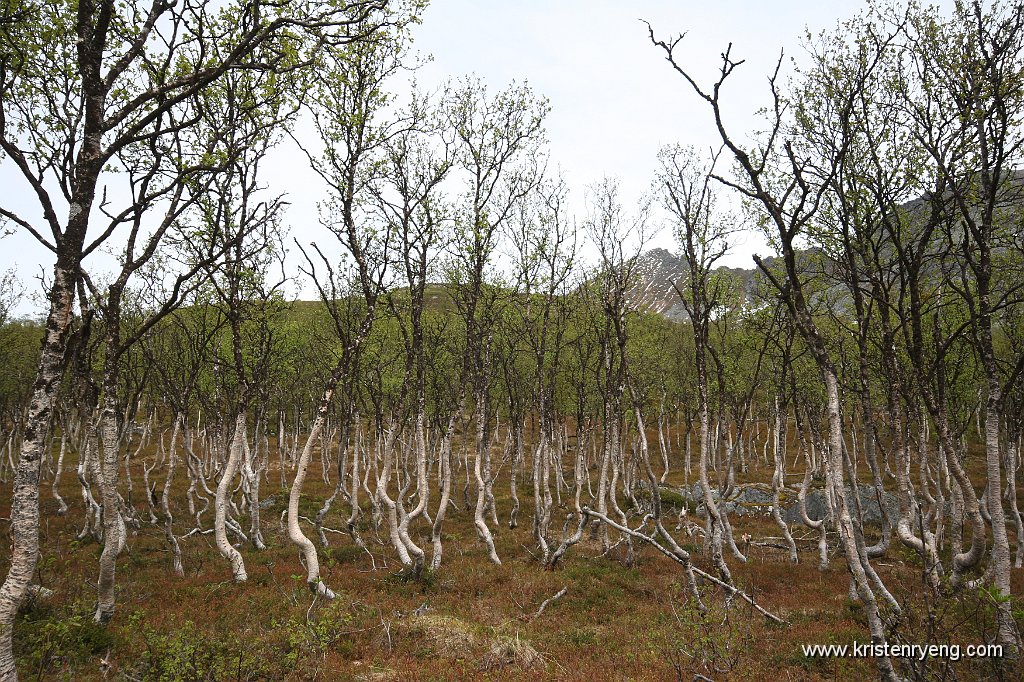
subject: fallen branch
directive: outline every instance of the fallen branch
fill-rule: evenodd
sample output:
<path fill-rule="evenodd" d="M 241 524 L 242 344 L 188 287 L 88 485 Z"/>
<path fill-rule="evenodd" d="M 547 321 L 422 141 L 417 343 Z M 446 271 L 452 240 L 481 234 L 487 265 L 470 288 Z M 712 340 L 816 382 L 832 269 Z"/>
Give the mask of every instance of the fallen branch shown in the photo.
<path fill-rule="evenodd" d="M 619 531 L 637 539 L 642 540 L 653 546 L 662 553 L 685 567 L 687 562 L 663 546 L 652 537 L 639 532 L 615 522 L 605 515 L 591 510 L 585 506 L 582 510 L 584 514 L 598 519 Z M 771 621 L 780 624 L 787 624 L 784 620 L 769 612 L 759 605 L 747 593 L 724 581 L 719 579 L 704 571 L 694 566 L 690 563 L 689 567 L 692 571 L 706 580 L 724 588 L 730 596 L 738 596 L 747 602 L 756 610 Z"/>
<path fill-rule="evenodd" d="M 213 533 L 215 529 L 213 528 L 207 529 L 205 530 L 197 526 L 180 538 L 185 539 L 197 534 L 200 535 L 208 535 Z"/>
<path fill-rule="evenodd" d="M 528 623 L 540 616 L 547 607 L 552 603 L 563 597 L 567 592 L 567 587 L 564 587 L 552 596 L 542 602 L 537 611 L 531 616 L 525 619 Z"/>
<path fill-rule="evenodd" d="M 348 532 L 330 528 L 325 526 L 320 525 L 320 529 L 324 531 L 341 535 L 349 535 Z M 299 519 L 305 521 L 311 525 L 316 526 L 316 522 L 305 516 L 299 516 Z"/>

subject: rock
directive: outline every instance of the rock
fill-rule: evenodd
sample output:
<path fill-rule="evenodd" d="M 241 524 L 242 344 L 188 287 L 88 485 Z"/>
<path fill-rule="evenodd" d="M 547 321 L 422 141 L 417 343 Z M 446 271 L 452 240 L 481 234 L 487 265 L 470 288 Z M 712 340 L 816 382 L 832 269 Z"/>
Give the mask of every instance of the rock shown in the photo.
<path fill-rule="evenodd" d="M 731 515 L 744 516 L 770 513 L 770 507 L 773 499 L 771 488 L 763 484 L 748 484 L 746 485 L 734 486 L 724 505 L 726 512 Z M 697 515 L 704 516 L 703 496 L 699 481 L 691 486 L 680 488 L 677 493 L 686 500 L 696 505 Z M 713 499 L 720 500 L 719 490 L 712 489 L 711 494 Z"/>
<path fill-rule="evenodd" d="M 858 495 L 865 523 L 880 524 L 883 519 L 874 486 L 860 485 L 858 489 Z M 823 489 L 813 489 L 807 492 L 806 501 L 807 515 L 812 520 L 819 520 L 825 517 L 827 513 L 827 504 Z M 898 504 L 895 494 L 886 491 L 881 498 L 890 519 L 895 519 L 898 512 Z M 800 523 L 798 503 L 794 495 L 792 503 L 784 507 L 783 519 L 788 523 Z M 848 501 L 851 505 L 851 513 L 853 509 L 853 489 L 847 485 L 846 491 Z"/>
<path fill-rule="evenodd" d="M 33 584 L 28 586 L 26 593 L 29 598 L 34 599 L 48 599 L 53 596 L 53 590 L 50 589 L 37 584 Z"/>
<path fill-rule="evenodd" d="M 727 513 L 734 516 L 769 515 L 773 501 L 773 492 L 769 485 L 757 483 L 734 486 L 723 506 Z M 874 486 L 862 485 L 858 490 L 864 523 L 881 524 L 882 518 Z M 798 490 L 784 487 L 780 493 L 783 520 L 790 524 L 801 524 L 798 505 Z M 806 499 L 807 514 L 811 520 L 820 520 L 827 515 L 827 505 L 823 489 L 815 488 L 808 491 Z M 701 486 L 699 482 L 671 490 L 687 501 L 695 505 L 697 515 L 703 517 L 705 513 Z M 894 519 L 899 509 L 895 494 L 885 492 L 882 500 L 890 519 Z M 720 500 L 719 490 L 712 489 L 711 495 L 714 500 Z M 852 503 L 853 489 L 847 486 L 848 499 Z"/>

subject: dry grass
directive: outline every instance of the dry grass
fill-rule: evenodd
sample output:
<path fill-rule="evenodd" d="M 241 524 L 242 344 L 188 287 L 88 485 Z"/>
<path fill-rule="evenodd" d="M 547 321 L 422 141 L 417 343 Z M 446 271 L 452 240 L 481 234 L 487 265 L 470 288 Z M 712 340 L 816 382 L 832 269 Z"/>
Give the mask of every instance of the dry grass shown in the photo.
<path fill-rule="evenodd" d="M 492 670 L 498 668 L 514 668 L 519 671 L 526 672 L 543 667 L 544 663 L 543 656 L 528 642 L 517 637 L 499 636 L 493 643 L 481 661 L 481 669 L 486 670 Z"/>
<path fill-rule="evenodd" d="M 428 647 L 425 653 L 447 659 L 465 659 L 471 657 L 478 644 L 478 639 L 468 624 L 457 618 L 438 615 L 413 616 L 405 628 L 413 640 L 420 639 Z"/>
<path fill-rule="evenodd" d="M 387 669 L 382 669 L 378 670 L 374 670 L 358 675 L 356 679 L 362 682 L 399 682 L 402 678 L 401 674 L 396 671 Z"/>

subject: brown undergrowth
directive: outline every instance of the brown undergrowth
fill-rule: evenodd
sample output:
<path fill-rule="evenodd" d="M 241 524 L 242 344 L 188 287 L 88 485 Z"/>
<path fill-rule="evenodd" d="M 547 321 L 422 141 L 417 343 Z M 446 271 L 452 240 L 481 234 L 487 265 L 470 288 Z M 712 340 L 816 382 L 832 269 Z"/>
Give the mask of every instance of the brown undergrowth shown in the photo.
<path fill-rule="evenodd" d="M 450 510 L 446 523 L 444 562 L 439 572 L 411 581 L 369 526 L 362 528 L 378 567 L 344 535 L 329 534 L 332 547 L 321 549 L 323 579 L 339 594 L 331 603 L 316 599 L 306 588 L 298 555 L 277 523 L 287 495 L 278 488 L 279 472 L 271 469 L 262 494 L 274 499 L 262 515 L 267 551 L 241 547 L 251 579 L 234 585 L 228 565 L 217 553 L 210 535 L 182 540 L 185 577 L 175 578 L 161 527 L 142 525 L 118 562 L 117 612 L 108 627 L 95 625 L 91 618 L 100 545 L 75 539 L 84 515 L 73 475 L 64 477 L 63 493 L 72 508 L 66 516 L 55 516 L 56 504 L 44 494 L 38 581 L 55 593 L 27 604 L 15 627 L 15 643 L 22 679 L 223 680 L 635 680 L 751 680 L 871 679 L 875 676 L 871 659 L 805 658 L 801 644 L 848 644 L 869 639 L 858 606 L 848 599 L 848 573 L 834 548 L 830 569 L 819 572 L 813 536 L 797 526 L 802 562 L 791 566 L 781 549 L 753 544 L 746 565 L 729 559 L 736 583 L 789 625 L 773 626 L 738 599 L 729 603 L 713 585 L 702 588 L 709 611 L 702 615 L 686 594 L 678 566 L 649 548 L 637 547 L 636 561 L 627 567 L 623 544 L 602 557 L 600 545 L 588 537 L 571 549 L 558 570 L 544 570 L 533 556 L 528 513 L 521 514 L 519 529 L 494 528 L 501 566 L 491 565 L 473 530 L 471 509 Z M 875 562 L 880 574 L 907 609 L 893 633 L 896 641 L 977 644 L 993 633 L 994 609 L 990 595 L 967 592 L 939 600 L 926 589 L 917 556 L 894 544 L 887 557 Z M 922 679 L 1018 679 L 1011 663 L 960 660 L 904 672 Z M 769 518 L 735 517 L 735 534 L 749 533 L 754 540 L 779 535 Z M 315 464 L 303 503 L 303 515 L 311 517 L 328 491 Z M 506 522 L 511 506 L 504 477 L 495 487 L 499 518 Z M 182 486 L 174 497 L 178 533 L 188 524 Z M 698 537 L 676 534 L 703 567 Z M 771 471 L 756 462 L 744 479 L 766 480 Z M 336 503 L 326 525 L 340 528 L 346 509 Z M 415 526 L 414 540 L 429 549 L 425 523 Z M 567 593 L 533 617 L 542 603 L 564 587 Z M 1013 574 L 1015 594 L 1024 588 L 1022 570 Z M 6 570 L 9 542 L 4 537 L 1 567 Z M 678 461 L 670 482 L 682 484 Z M 6 485 L 0 514 L 7 515 Z"/>

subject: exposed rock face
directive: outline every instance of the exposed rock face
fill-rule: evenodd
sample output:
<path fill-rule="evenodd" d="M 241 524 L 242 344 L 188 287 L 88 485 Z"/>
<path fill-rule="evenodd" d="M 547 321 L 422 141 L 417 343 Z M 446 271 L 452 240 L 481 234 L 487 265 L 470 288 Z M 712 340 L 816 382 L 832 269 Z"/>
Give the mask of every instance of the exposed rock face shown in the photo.
<path fill-rule="evenodd" d="M 726 501 L 724 507 L 728 514 L 735 516 L 762 515 L 766 516 L 770 514 L 773 497 L 771 487 L 765 484 L 755 484 L 735 486 Z M 859 486 L 858 493 L 865 523 L 881 524 L 882 518 L 874 486 Z M 781 491 L 782 513 L 783 520 L 791 524 L 800 524 L 798 489 L 786 488 Z M 820 488 L 814 488 L 808 491 L 806 498 L 807 515 L 813 520 L 819 520 L 827 516 L 827 505 L 824 490 Z M 674 490 L 685 500 L 696 505 L 696 513 L 702 517 L 704 513 L 700 483 Z M 898 502 L 894 494 L 885 491 L 882 501 L 890 519 L 895 519 L 898 511 Z M 853 490 L 848 485 L 847 493 L 852 504 Z M 719 500 L 719 491 L 712 489 L 712 498 Z"/>
<path fill-rule="evenodd" d="M 636 281 L 627 294 L 629 303 L 641 309 L 656 313 L 676 322 L 689 320 L 684 306 L 673 284 L 684 290 L 687 275 L 689 268 L 683 256 L 674 254 L 664 248 L 655 248 L 641 255 L 636 262 Z M 715 269 L 716 276 L 727 276 L 733 280 L 739 304 L 751 304 L 758 300 L 758 280 L 756 268 L 731 268 L 723 266 Z M 770 264 L 774 259 L 769 257 L 764 260 Z"/>
<path fill-rule="evenodd" d="M 858 492 L 864 523 L 882 524 L 882 515 L 874 486 L 861 485 Z M 808 492 L 806 500 L 807 516 L 814 521 L 824 518 L 827 513 L 827 504 L 823 489 L 814 489 Z M 898 513 L 898 502 L 896 496 L 889 492 L 884 492 L 882 499 L 886 512 L 891 521 L 895 521 Z M 783 519 L 788 523 L 800 523 L 798 504 L 794 496 L 793 504 L 784 506 Z M 853 504 L 853 487 L 847 486 L 846 490 L 849 503 Z"/>
<path fill-rule="evenodd" d="M 660 314 L 673 321 L 681 321 L 687 319 L 685 308 L 674 288 L 673 283 L 683 287 L 688 268 L 684 259 L 671 253 L 667 249 L 655 248 L 641 255 L 636 262 L 637 281 L 628 293 L 628 300 L 631 305 Z"/>

